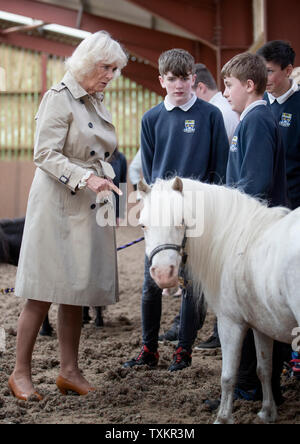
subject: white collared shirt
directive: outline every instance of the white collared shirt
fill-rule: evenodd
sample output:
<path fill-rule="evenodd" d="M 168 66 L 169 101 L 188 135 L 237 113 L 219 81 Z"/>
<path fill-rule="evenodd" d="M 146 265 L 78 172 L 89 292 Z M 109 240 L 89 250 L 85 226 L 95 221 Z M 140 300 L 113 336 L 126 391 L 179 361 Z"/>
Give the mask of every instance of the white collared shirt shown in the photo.
<path fill-rule="evenodd" d="M 276 99 L 278 103 L 281 104 L 285 103 L 293 94 L 299 90 L 299 86 L 295 80 L 293 80 L 291 84 L 292 85 L 290 89 L 285 93 L 279 97 L 274 97 L 271 93 L 267 93 L 269 98 L 270 104 L 273 104 Z"/>
<path fill-rule="evenodd" d="M 175 108 L 177 107 L 186 112 L 187 111 L 193 106 L 197 99 L 197 95 L 193 94 L 190 100 L 184 104 L 179 106 L 177 106 L 171 103 L 167 94 L 166 98 L 165 96 L 164 103 L 165 107 L 167 111 L 171 111 Z"/>
<path fill-rule="evenodd" d="M 235 130 L 239 122 L 239 117 L 237 113 L 233 111 L 227 99 L 223 96 L 221 92 L 217 92 L 208 102 L 219 108 L 222 113 L 225 126 L 226 132 L 228 136 L 229 143 L 231 143 L 233 137 L 235 132 Z"/>
<path fill-rule="evenodd" d="M 251 110 L 257 106 L 261 105 L 266 106 L 267 106 L 267 102 L 264 100 L 257 100 L 246 107 L 245 109 L 242 113 L 240 117 L 240 121 L 242 121 Z"/>

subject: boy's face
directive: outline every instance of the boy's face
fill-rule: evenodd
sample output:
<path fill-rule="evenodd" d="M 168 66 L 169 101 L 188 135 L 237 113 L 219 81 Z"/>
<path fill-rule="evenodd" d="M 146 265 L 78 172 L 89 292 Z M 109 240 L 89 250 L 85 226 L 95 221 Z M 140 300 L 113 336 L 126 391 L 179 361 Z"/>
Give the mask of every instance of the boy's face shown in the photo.
<path fill-rule="evenodd" d="M 268 78 L 266 90 L 270 93 L 275 97 L 279 97 L 285 93 L 290 87 L 290 81 L 289 79 L 293 69 L 292 65 L 288 65 L 288 67 L 282 69 L 280 65 L 276 64 L 273 62 L 268 62 L 267 60 L 266 64 L 268 72 Z"/>
<path fill-rule="evenodd" d="M 178 77 L 174 75 L 170 72 L 161 76 L 159 78 L 162 88 L 166 89 L 169 99 L 173 105 L 178 106 L 182 105 L 186 103 L 191 99 L 193 92 L 192 88 L 194 84 L 196 75 L 190 74 L 185 77 Z"/>
<path fill-rule="evenodd" d="M 224 78 L 225 89 L 223 94 L 230 104 L 233 110 L 240 114 L 242 113 L 248 104 L 249 97 L 247 84 L 243 84 L 241 81 L 234 77 L 229 76 Z"/>

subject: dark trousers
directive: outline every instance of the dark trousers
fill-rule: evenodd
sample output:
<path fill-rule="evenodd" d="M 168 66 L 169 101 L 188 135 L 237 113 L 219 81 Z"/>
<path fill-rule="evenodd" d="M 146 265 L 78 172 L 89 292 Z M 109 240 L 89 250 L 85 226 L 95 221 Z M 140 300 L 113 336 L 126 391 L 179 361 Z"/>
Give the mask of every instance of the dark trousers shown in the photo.
<path fill-rule="evenodd" d="M 258 400 L 262 397 L 261 383 L 256 373 L 257 362 L 255 345 L 253 331 L 249 329 L 244 340 L 242 351 L 241 360 L 238 375 L 237 387 L 246 391 L 256 389 Z M 276 403 L 281 404 L 282 400 L 280 385 L 280 380 L 284 361 L 289 361 L 291 356 L 291 345 L 281 343 L 274 340 L 273 353 L 272 389 L 274 398 Z"/>
<path fill-rule="evenodd" d="M 156 351 L 158 347 L 158 338 L 160 327 L 162 304 L 162 291 L 156 284 L 150 275 L 149 259 L 146 256 L 145 263 L 144 280 L 142 294 L 142 304 L 141 308 L 142 314 L 142 325 L 143 343 L 148 347 L 150 351 Z M 193 344 L 196 338 L 197 334 L 198 318 L 194 299 L 192 289 L 189 285 L 182 292 L 182 297 L 180 318 L 179 339 L 178 346 L 183 348 L 189 352 L 191 352 Z"/>

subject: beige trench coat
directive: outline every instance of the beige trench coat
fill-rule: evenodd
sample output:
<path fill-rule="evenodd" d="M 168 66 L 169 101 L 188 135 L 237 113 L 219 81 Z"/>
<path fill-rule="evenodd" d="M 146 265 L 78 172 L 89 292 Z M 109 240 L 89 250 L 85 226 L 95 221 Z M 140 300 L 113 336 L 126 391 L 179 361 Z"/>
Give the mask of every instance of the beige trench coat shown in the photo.
<path fill-rule="evenodd" d="M 92 171 L 99 176 L 114 177 L 112 166 L 106 162 L 115 149 L 117 144 L 115 132 L 110 115 L 101 101 L 100 94 L 92 99 L 68 72 L 60 84 L 51 88 L 44 96 L 36 116 L 37 124 L 35 139 L 34 160 L 37 167 L 29 196 L 26 218 L 15 287 L 15 294 L 29 299 L 72 305 L 102 306 L 118 302 L 117 264 L 114 226 L 99 227 L 96 218 L 98 209 L 106 210 L 102 206 L 112 204 L 103 199 L 97 204 L 97 195 L 87 188 L 80 190 L 75 189 L 88 171 Z"/>

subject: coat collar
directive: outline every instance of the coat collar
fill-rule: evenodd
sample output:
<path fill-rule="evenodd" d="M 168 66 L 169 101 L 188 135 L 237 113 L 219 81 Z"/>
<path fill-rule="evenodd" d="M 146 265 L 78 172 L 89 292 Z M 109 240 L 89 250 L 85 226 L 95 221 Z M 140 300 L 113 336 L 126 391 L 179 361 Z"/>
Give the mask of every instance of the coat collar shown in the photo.
<path fill-rule="evenodd" d="M 62 84 L 66 84 L 65 85 L 69 90 L 75 99 L 80 99 L 81 97 L 88 96 L 88 94 L 86 90 L 80 85 L 71 73 L 71 72 L 67 71 L 62 80 Z M 101 93 L 95 93 L 94 96 L 96 99 L 102 101 L 104 95 Z"/>
<path fill-rule="evenodd" d="M 72 74 L 68 71 L 67 71 L 63 78 L 61 83 L 65 85 L 69 90 L 75 99 L 78 99 L 82 97 L 87 95 L 87 93 L 75 79 Z"/>

